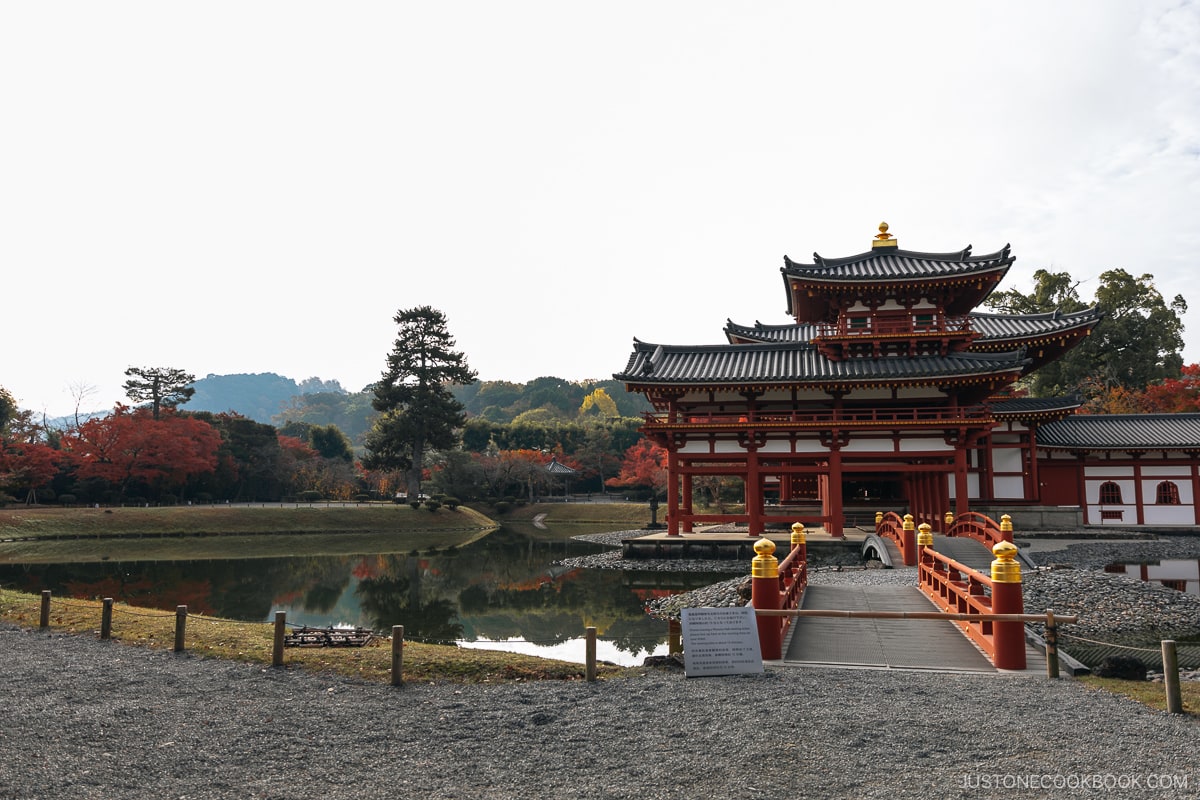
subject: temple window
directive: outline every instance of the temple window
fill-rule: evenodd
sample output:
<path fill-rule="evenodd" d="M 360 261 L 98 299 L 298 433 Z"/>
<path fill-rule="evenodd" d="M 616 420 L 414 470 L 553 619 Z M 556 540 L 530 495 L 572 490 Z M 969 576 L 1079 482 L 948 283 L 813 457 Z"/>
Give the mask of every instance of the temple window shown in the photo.
<path fill-rule="evenodd" d="M 1168 481 L 1164 481 L 1157 484 L 1156 495 L 1156 503 L 1163 505 L 1179 505 L 1180 501 L 1178 487 L 1174 482 Z"/>
<path fill-rule="evenodd" d="M 1120 487 L 1117 483 L 1109 481 L 1102 484 L 1099 490 L 1099 503 L 1105 505 L 1117 505 L 1122 504 L 1122 495 Z"/>

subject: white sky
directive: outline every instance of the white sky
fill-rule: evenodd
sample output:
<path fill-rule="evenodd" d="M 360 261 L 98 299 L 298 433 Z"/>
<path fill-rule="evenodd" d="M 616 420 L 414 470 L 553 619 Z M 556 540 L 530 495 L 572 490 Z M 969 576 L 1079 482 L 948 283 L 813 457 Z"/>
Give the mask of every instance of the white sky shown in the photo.
<path fill-rule="evenodd" d="M 110 408 L 130 365 L 180 367 L 197 375 L 260 372 L 338 380 L 353 391 L 378 378 L 395 334 L 395 311 L 427 303 L 444 311 L 461 350 L 482 379 L 607 378 L 624 367 L 633 339 L 680 344 L 721 342 L 724 321 L 786 323 L 781 259 L 864 252 L 882 219 L 908 250 L 992 252 L 1010 241 L 1018 260 L 1002 287 L 1029 289 L 1036 268 L 1071 271 L 1089 300 L 1102 270 L 1152 273 L 1162 294 L 1188 299 L 1185 362 L 1200 361 L 1200 225 L 1200 12 L 1193 3 L 1064 2 L 756 3 L 678 2 L 160 2 L 148 2 L 6 3 L 0 6 L 0 336 L 0 381 L 24 407 L 57 415 L 73 410 L 72 387 L 95 387 L 84 407 Z"/>

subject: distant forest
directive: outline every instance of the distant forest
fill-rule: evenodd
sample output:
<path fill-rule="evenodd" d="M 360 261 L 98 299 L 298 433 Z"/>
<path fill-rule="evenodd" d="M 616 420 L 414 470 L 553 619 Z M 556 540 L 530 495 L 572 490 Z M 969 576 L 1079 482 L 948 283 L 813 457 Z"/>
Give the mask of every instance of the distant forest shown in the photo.
<path fill-rule="evenodd" d="M 282 427 L 294 422 L 315 426 L 335 425 L 358 447 L 377 414 L 372 407 L 370 387 L 357 392 L 347 392 L 337 380 L 326 381 L 314 377 L 299 382 L 274 373 L 210 375 L 193 383 L 195 395 L 181 408 L 185 411 L 234 412 L 255 421 Z M 463 404 L 470 419 L 508 426 L 523 415 L 537 418 L 540 422 L 576 420 L 586 399 L 597 389 L 603 389 L 614 402 L 618 417 L 639 417 L 651 408 L 643 395 L 626 393 L 623 383 L 615 380 L 571 381 L 555 377 L 541 377 L 524 384 L 506 381 L 477 381 L 469 385 L 453 387 L 453 394 Z"/>

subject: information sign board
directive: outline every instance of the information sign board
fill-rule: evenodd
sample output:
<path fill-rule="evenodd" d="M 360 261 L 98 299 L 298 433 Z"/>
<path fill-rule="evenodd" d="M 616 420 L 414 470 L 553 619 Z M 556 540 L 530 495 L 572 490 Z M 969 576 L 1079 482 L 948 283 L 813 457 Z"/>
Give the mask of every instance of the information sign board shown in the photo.
<path fill-rule="evenodd" d="M 763 669 L 755 611 L 751 606 L 715 608 L 685 608 L 682 612 L 682 633 L 686 677 L 696 677 L 756 673 L 763 673 Z"/>

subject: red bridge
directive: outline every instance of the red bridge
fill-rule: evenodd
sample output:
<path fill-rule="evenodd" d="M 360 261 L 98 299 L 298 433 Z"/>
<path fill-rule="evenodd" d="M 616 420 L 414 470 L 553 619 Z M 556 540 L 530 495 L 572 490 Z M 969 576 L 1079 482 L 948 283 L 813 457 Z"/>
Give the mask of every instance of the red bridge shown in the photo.
<path fill-rule="evenodd" d="M 758 612 L 759 637 L 764 659 L 795 663 L 977 671 L 1045 671 L 1046 659 L 1041 650 L 1026 642 L 1025 622 L 1044 621 L 1046 616 L 1025 614 L 1021 588 L 1021 568 L 1007 515 L 998 523 L 981 514 L 945 515 L 943 532 L 935 536 L 929 523 L 915 526 L 911 515 L 877 514 L 876 532 L 869 546 L 884 550 L 883 557 L 915 568 L 914 585 L 808 585 L 806 533 L 802 524 L 793 525 L 791 550 L 781 562 L 774 556 L 775 544 L 765 537 L 756 543 L 752 570 L 753 604 Z"/>

